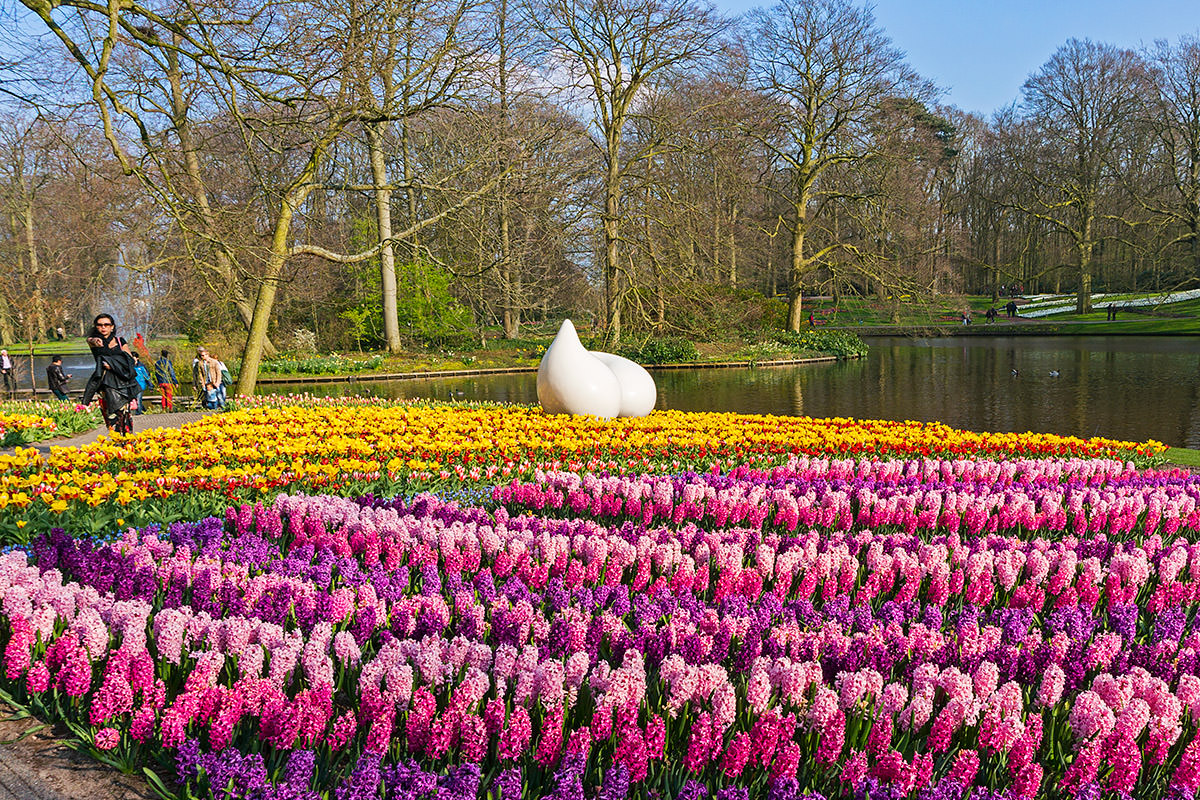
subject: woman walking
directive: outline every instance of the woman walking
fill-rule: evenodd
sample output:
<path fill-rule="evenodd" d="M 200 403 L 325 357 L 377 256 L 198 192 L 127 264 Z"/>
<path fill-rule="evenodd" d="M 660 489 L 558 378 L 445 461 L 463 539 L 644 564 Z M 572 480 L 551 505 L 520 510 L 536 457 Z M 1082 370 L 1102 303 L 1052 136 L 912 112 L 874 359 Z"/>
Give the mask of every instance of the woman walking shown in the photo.
<path fill-rule="evenodd" d="M 113 316 L 101 313 L 94 320 L 87 342 L 95 359 L 95 371 L 88 381 L 82 400 L 85 406 L 98 396 L 104 421 L 109 432 L 132 433 L 132 418 L 130 412 L 130 403 L 136 399 L 140 390 L 130 349 L 125 340 L 117 335 Z"/>

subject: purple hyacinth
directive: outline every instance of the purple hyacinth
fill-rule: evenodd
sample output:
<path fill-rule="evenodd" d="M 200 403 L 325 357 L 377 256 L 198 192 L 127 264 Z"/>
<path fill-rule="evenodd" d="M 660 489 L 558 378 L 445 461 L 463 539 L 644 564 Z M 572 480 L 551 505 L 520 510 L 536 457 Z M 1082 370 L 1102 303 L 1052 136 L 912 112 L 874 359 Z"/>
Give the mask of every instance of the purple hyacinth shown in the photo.
<path fill-rule="evenodd" d="M 549 800 L 585 800 L 582 778 L 587 763 L 580 753 L 565 757 L 555 775 L 555 789 L 545 797 Z"/>
<path fill-rule="evenodd" d="M 437 800 L 475 800 L 479 792 L 481 776 L 479 766 L 473 763 L 467 763 L 450 768 L 446 776 L 438 781 Z"/>
<path fill-rule="evenodd" d="M 376 797 L 381 779 L 380 768 L 381 756 L 377 754 L 365 753 L 359 757 L 354 769 L 349 778 L 337 786 L 335 790 L 335 800 L 372 800 Z"/>
<path fill-rule="evenodd" d="M 500 772 L 494 780 L 492 789 L 497 795 L 497 800 L 522 800 L 522 777 L 520 768 L 513 767 Z"/>
<path fill-rule="evenodd" d="M 618 763 L 613 765 L 605 772 L 601 789 L 596 800 L 626 800 L 629 790 L 629 773 L 627 768 L 624 764 Z"/>
<path fill-rule="evenodd" d="M 718 790 L 715 795 L 715 800 L 749 800 L 749 791 L 743 787 L 735 787 L 728 787 Z"/>

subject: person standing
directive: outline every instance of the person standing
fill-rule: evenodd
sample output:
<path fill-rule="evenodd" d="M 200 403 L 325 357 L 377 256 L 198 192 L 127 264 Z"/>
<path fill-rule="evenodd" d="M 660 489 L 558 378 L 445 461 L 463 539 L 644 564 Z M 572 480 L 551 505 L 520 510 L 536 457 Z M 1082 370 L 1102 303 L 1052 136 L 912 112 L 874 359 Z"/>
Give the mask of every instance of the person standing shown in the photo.
<path fill-rule="evenodd" d="M 231 374 L 224 362 L 216 359 L 220 377 L 220 381 L 218 389 L 219 399 L 219 407 L 224 409 L 227 399 L 227 387 L 233 383 Z"/>
<path fill-rule="evenodd" d="M 192 365 L 192 384 L 197 403 L 200 407 L 207 407 L 205 404 L 205 382 L 202 378 L 204 369 L 203 363 L 208 351 L 203 347 L 199 347 L 193 360 Z"/>
<path fill-rule="evenodd" d="M 151 376 L 146 366 L 142 362 L 138 353 L 134 350 L 132 357 L 134 364 L 136 381 L 140 389 L 137 394 L 136 403 L 132 412 L 136 415 L 140 415 L 144 413 L 144 392 L 151 384 Z"/>
<path fill-rule="evenodd" d="M 0 376 L 2 376 L 4 393 L 9 400 L 15 398 L 16 390 L 15 364 L 13 360 L 9 355 L 6 349 L 0 351 Z"/>
<path fill-rule="evenodd" d="M 137 397 L 139 390 L 132 354 L 125 340 L 117 335 L 114 318 L 108 314 L 100 314 L 94 319 L 92 328 L 86 340 L 95 359 L 95 371 L 88 381 L 81 402 L 86 406 L 98 397 L 105 424 L 110 433 L 132 433 L 133 428 L 130 405 Z"/>
<path fill-rule="evenodd" d="M 168 350 L 163 350 L 160 358 L 154 363 L 154 379 L 160 390 L 161 406 L 164 411 L 173 411 L 173 401 L 174 387 L 179 385 Z"/>
<path fill-rule="evenodd" d="M 219 363 L 209 352 L 205 351 L 200 358 L 198 368 L 199 378 L 202 383 L 202 404 L 205 409 L 216 409 L 222 407 L 221 398 L 221 377 Z"/>
<path fill-rule="evenodd" d="M 71 376 L 63 373 L 62 358 L 59 354 L 52 357 L 51 363 L 47 369 L 47 383 L 54 396 L 60 400 L 69 400 L 68 396 L 65 390 L 65 386 Z"/>

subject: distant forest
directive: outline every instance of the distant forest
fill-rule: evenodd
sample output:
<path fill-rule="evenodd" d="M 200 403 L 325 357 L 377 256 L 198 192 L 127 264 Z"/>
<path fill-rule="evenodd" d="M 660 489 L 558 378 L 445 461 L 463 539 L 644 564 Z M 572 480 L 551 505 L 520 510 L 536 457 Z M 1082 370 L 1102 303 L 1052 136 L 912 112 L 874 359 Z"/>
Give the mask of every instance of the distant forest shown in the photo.
<path fill-rule="evenodd" d="M 572 314 L 612 341 L 653 332 L 700 338 L 765 327 L 799 329 L 808 295 L 871 295 L 884 305 L 950 293 L 991 293 L 1018 282 L 1028 292 L 1073 292 L 1083 309 L 1091 292 L 1192 287 L 1200 273 L 1200 40 L 1193 34 L 1135 51 L 1086 40 L 1068 40 L 1023 84 L 1020 101 L 987 120 L 938 103 L 942 91 L 913 70 L 867 7 L 843 0 L 789 0 L 732 20 L 690 0 L 238 0 L 173 3 L 20 0 L 0 51 L 0 340 L 41 339 L 62 323 L 74 331 L 105 303 L 155 330 L 224 335 L 241 346 L 247 367 L 287 345 L 296 331 L 314 331 L 326 347 L 444 345 L 489 328 L 515 339 L 526 324 Z"/>

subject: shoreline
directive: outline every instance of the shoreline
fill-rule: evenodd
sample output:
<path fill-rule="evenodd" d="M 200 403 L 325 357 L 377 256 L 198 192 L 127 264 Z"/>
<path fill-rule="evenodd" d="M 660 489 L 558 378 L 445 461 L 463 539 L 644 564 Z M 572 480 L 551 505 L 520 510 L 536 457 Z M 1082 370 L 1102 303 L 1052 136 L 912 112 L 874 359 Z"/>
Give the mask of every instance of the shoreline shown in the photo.
<path fill-rule="evenodd" d="M 447 377 L 464 377 L 488 375 L 536 373 L 538 366 L 413 371 L 396 373 L 355 373 L 344 375 L 306 375 L 259 377 L 255 385 L 271 385 L 373 382 L 404 380 L 424 380 Z M 814 357 L 791 359 L 775 359 L 768 361 L 749 361 L 690 362 L 650 365 L 642 365 L 649 371 L 657 371 L 687 369 L 721 369 L 787 366 L 814 363 L 829 363 L 838 361 L 837 356 L 818 356 Z"/>

